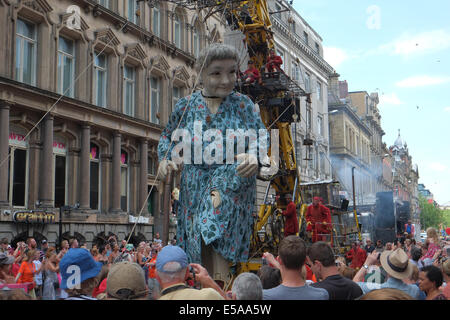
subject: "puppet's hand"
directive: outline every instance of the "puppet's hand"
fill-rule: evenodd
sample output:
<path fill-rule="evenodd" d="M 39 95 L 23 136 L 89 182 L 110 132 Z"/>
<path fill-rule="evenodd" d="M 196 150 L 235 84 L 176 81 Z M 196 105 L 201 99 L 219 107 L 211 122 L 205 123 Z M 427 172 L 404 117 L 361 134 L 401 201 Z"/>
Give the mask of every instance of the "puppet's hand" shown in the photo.
<path fill-rule="evenodd" d="M 239 176 L 246 178 L 253 176 L 257 173 L 258 169 L 258 162 L 256 156 L 255 156 L 251 154 L 240 154 L 236 156 L 236 158 L 239 164 L 237 168 L 237 172 Z"/>
<path fill-rule="evenodd" d="M 221 199 L 219 191 L 215 190 L 214 190 L 212 191 L 211 192 L 211 200 L 214 208 L 217 208 L 221 203 Z"/>
<path fill-rule="evenodd" d="M 172 170 L 177 172 L 178 168 L 174 161 L 168 160 L 162 160 L 159 165 L 158 170 L 159 177 L 163 180 L 165 179 L 166 175 L 172 171 Z"/>

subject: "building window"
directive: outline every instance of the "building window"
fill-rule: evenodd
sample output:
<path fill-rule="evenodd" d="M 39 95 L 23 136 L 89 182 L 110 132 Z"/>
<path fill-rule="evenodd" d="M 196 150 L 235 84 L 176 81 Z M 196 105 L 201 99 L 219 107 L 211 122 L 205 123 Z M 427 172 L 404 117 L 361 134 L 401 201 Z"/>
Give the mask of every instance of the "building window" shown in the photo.
<path fill-rule="evenodd" d="M 75 58 L 75 44 L 73 40 L 70 40 L 63 37 L 59 37 L 58 52 L 58 84 L 57 93 L 65 95 L 69 97 L 74 97 L 74 80 Z"/>
<path fill-rule="evenodd" d="M 36 36 L 36 26 L 18 18 L 16 28 L 17 28 L 16 37 L 16 68 L 15 72 L 16 80 L 22 82 L 26 83 L 30 85 L 35 85 L 36 71 L 36 49 L 37 45 Z"/>
<path fill-rule="evenodd" d="M 109 9 L 110 9 L 110 0 L 99 0 L 99 2 L 98 0 L 99 4 Z"/>
<path fill-rule="evenodd" d="M 176 104 L 181 97 L 181 93 L 182 89 L 179 87 L 175 87 L 174 85 L 173 89 L 172 100 L 172 112 L 175 108 Z"/>
<path fill-rule="evenodd" d="M 174 18 L 174 40 L 173 38 L 174 43 L 177 48 L 181 48 L 181 24 L 178 16 L 175 13 Z"/>
<path fill-rule="evenodd" d="M 200 49 L 200 38 L 199 33 L 197 28 L 195 26 L 193 33 L 193 53 L 195 57 L 198 57 Z"/>
<path fill-rule="evenodd" d="M 65 205 L 66 182 L 66 157 L 62 155 L 55 155 L 55 164 L 54 187 L 54 197 L 55 205 L 54 203 L 55 208 L 59 208 Z"/>
<path fill-rule="evenodd" d="M 127 213 L 129 208 L 128 205 L 129 183 L 128 164 L 128 153 L 123 150 L 122 149 L 121 156 L 121 210 Z"/>
<path fill-rule="evenodd" d="M 26 199 L 27 163 L 27 150 L 13 147 L 10 147 L 9 150 L 10 158 L 7 164 L 8 166 L 8 188 L 7 192 L 9 204 L 15 207 L 26 207 Z"/>
<path fill-rule="evenodd" d="M 160 85 L 160 81 L 159 79 L 155 77 L 151 77 L 150 82 L 150 90 L 151 94 L 150 101 L 150 121 L 153 123 L 159 124 L 160 97 L 161 95 Z"/>
<path fill-rule="evenodd" d="M 96 210 L 100 210 L 100 148 L 96 145 L 91 143 L 90 148 L 90 208 Z"/>
<path fill-rule="evenodd" d="M 281 19 L 281 12 L 280 12 L 282 9 L 281 5 L 277 3 L 275 3 L 275 17 L 279 19 L 280 21 Z"/>
<path fill-rule="evenodd" d="M 151 157 L 148 157 L 148 174 L 155 175 L 156 173 L 156 163 L 155 158 Z"/>
<path fill-rule="evenodd" d="M 294 62 L 292 66 L 292 74 L 293 80 L 300 81 L 300 68 L 298 64 Z"/>
<path fill-rule="evenodd" d="M 124 94 L 123 92 L 124 100 L 124 111 L 123 111 L 126 115 L 133 116 L 134 116 L 135 106 L 135 69 L 136 68 L 125 65 L 124 68 Z"/>
<path fill-rule="evenodd" d="M 290 26 L 290 31 L 295 34 L 296 32 L 296 26 L 295 21 L 291 21 Z"/>
<path fill-rule="evenodd" d="M 136 17 L 137 5 L 136 0 L 128 0 L 128 17 L 127 17 L 130 22 L 135 23 L 136 23 Z"/>
<path fill-rule="evenodd" d="M 323 136 L 323 120 L 321 116 L 318 116 L 317 118 L 318 132 L 319 136 Z"/>
<path fill-rule="evenodd" d="M 159 37 L 160 37 L 160 10 L 156 6 L 153 8 L 152 21 L 152 30 L 155 35 Z"/>
<path fill-rule="evenodd" d="M 320 47 L 318 43 L 316 41 L 315 44 L 315 50 L 317 54 L 320 54 Z"/>
<path fill-rule="evenodd" d="M 306 73 L 305 74 L 305 91 L 308 93 L 312 92 L 311 91 L 311 83 L 310 74 Z"/>
<path fill-rule="evenodd" d="M 303 38 L 304 42 L 308 45 L 308 34 L 305 32 L 303 32 Z"/>
<path fill-rule="evenodd" d="M 317 97 L 318 101 L 322 101 L 322 86 L 320 82 L 318 80 L 316 84 L 316 89 Z"/>
<path fill-rule="evenodd" d="M 94 84 L 95 104 L 102 107 L 106 107 L 106 100 L 107 78 L 107 57 L 103 54 L 99 55 L 95 55 L 94 64 Z"/>

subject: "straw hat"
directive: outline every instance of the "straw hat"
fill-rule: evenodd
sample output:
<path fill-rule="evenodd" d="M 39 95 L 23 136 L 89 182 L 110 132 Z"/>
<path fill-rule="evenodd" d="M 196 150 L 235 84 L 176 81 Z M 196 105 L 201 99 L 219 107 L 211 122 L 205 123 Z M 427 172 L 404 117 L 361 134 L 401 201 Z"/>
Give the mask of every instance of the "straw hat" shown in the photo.
<path fill-rule="evenodd" d="M 393 251 L 387 249 L 381 253 L 380 260 L 381 264 L 384 269 L 391 277 L 402 280 L 403 279 L 408 278 L 411 274 L 413 270 L 412 265 L 409 261 L 409 259 L 407 255 L 403 249 L 399 248 Z"/>

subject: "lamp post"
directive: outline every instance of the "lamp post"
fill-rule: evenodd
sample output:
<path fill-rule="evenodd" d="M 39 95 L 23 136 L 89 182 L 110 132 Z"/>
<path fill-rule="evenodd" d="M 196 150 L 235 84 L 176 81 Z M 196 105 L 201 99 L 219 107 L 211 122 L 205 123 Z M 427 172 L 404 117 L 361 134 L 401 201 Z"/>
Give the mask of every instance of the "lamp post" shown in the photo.
<path fill-rule="evenodd" d="M 62 236 L 62 232 L 63 214 L 64 212 L 69 211 L 69 213 L 70 213 L 72 209 L 78 209 L 80 205 L 79 203 L 76 203 L 74 206 L 66 205 L 60 207 L 59 210 L 59 241 L 57 248 L 58 246 L 60 251 L 61 250 Z"/>
<path fill-rule="evenodd" d="M 352 167 L 352 178 L 353 204 L 354 217 L 355 219 L 356 225 L 358 232 L 358 237 L 360 241 L 362 240 L 359 225 L 356 208 L 355 190 L 354 172 L 355 168 L 356 167 Z"/>

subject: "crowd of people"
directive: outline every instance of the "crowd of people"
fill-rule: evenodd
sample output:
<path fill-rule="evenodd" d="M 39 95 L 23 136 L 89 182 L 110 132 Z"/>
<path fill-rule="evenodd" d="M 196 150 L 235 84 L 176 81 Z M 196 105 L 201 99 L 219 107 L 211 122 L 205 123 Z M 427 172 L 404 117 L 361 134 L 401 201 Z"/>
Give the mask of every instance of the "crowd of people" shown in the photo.
<path fill-rule="evenodd" d="M 114 236 L 109 238 L 105 245 L 94 245 L 89 249 L 75 239 L 62 241 L 59 252 L 44 239 L 39 246 L 33 238 L 18 242 L 14 249 L 5 237 L 0 244 L 0 300 L 157 300 L 375 300 L 447 300 L 450 296 L 449 280 L 450 276 L 449 243 L 440 239 L 435 228 L 428 228 L 426 241 L 417 243 L 412 239 L 383 244 L 377 240 L 375 244 L 368 238 L 365 246 L 355 241 L 351 250 L 344 255 L 336 255 L 329 243 L 322 241 L 315 242 L 310 245 L 296 235 L 286 236 L 279 245 L 277 257 L 267 252 L 263 254 L 263 264 L 257 273 L 243 272 L 234 278 L 230 290 L 226 291 L 209 274 L 207 269 L 200 264 L 190 263 L 185 251 L 173 243 L 164 246 L 158 233 L 151 242 L 141 242 L 136 248 L 125 240 L 119 242 Z"/>

